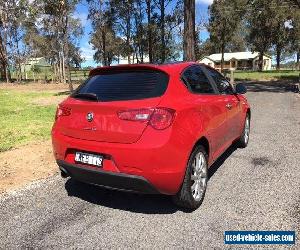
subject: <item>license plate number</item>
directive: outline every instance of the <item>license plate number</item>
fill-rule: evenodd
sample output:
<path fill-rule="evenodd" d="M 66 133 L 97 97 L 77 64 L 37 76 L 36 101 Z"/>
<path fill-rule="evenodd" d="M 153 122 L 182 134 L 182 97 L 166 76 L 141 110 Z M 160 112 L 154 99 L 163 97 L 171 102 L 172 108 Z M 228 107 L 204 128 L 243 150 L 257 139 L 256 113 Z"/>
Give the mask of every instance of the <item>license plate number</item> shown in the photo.
<path fill-rule="evenodd" d="M 75 162 L 79 162 L 82 163 L 96 166 L 101 167 L 102 167 L 103 159 L 103 157 L 99 155 L 89 154 L 88 153 L 76 152 L 75 155 Z"/>

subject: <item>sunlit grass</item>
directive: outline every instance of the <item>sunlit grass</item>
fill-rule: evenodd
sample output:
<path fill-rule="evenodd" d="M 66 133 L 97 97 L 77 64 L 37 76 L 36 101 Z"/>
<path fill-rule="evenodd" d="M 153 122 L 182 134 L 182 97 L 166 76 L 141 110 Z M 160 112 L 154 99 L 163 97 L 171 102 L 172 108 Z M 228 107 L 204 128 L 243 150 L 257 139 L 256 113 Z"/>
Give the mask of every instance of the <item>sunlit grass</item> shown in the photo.
<path fill-rule="evenodd" d="M 50 138 L 50 133 L 54 118 L 56 105 L 43 106 L 35 104 L 33 104 L 34 99 L 42 97 L 50 97 L 54 95 L 53 93 L 33 93 L 19 92 L 8 90 L 0 90 L 0 152 L 8 150 L 19 145 L 22 145 L 32 141 L 46 140 Z"/>
<path fill-rule="evenodd" d="M 299 76 L 300 71 L 284 70 L 279 71 L 273 70 L 271 71 L 265 71 L 261 72 L 255 71 L 238 71 L 234 72 L 234 76 L 235 80 L 296 80 L 300 77 Z"/>

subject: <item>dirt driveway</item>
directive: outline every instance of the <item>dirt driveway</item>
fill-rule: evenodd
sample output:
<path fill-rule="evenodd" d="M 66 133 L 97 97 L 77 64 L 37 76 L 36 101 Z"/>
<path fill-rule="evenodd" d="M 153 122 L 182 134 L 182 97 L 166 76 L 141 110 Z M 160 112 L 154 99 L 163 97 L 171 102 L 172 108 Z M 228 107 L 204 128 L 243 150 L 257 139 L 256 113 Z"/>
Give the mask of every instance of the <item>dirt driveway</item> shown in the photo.
<path fill-rule="evenodd" d="M 250 91 L 247 95 L 252 105 L 252 128 L 250 145 L 245 149 L 231 148 L 211 167 L 207 193 L 204 202 L 200 208 L 192 213 L 188 213 L 175 207 L 167 196 L 150 196 L 108 191 L 68 179 L 64 180 L 57 175 L 13 193 L 0 196 L 0 219 L 2 223 L 0 231 L 0 242 L 3 249 L 36 248 L 49 248 L 53 249 L 70 248 L 163 248 L 223 249 L 231 247 L 223 245 L 223 235 L 225 230 L 296 230 L 297 236 L 300 232 L 300 99 L 298 95 L 284 89 L 261 84 L 259 88 L 250 85 Z M 284 246 L 260 246 L 260 248 L 277 249 L 300 249 L 299 238 L 295 246 L 288 248 Z M 257 246 L 252 247 L 247 244 L 246 249 L 257 249 Z"/>

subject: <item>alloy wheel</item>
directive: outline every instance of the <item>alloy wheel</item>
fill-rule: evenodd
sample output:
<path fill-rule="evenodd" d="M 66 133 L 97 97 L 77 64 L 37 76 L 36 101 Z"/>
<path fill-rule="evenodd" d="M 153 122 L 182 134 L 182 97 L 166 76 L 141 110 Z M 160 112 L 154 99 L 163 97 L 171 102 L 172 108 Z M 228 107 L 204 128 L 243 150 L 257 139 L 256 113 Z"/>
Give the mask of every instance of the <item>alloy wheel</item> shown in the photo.
<path fill-rule="evenodd" d="M 250 131 L 250 120 L 248 115 L 245 121 L 244 134 L 244 140 L 245 144 L 247 144 L 249 139 Z"/>
<path fill-rule="evenodd" d="M 202 152 L 198 152 L 195 156 L 193 162 L 191 174 L 191 191 L 194 199 L 197 201 L 201 200 L 205 192 L 207 184 L 207 162 L 205 156 Z"/>

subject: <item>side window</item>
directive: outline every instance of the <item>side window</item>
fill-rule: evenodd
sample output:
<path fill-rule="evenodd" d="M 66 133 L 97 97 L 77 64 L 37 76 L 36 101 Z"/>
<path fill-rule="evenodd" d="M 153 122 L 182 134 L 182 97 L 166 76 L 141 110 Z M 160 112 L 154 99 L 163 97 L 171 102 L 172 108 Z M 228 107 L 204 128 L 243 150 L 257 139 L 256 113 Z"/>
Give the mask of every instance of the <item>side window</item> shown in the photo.
<path fill-rule="evenodd" d="M 204 94 L 213 94 L 215 93 L 213 88 L 208 79 L 203 72 L 200 67 L 196 66 L 191 66 L 193 67 L 189 67 L 183 74 L 183 78 L 185 82 L 186 83 L 193 93 Z"/>
<path fill-rule="evenodd" d="M 220 93 L 225 94 L 232 94 L 234 93 L 233 89 L 231 85 L 225 77 L 217 71 L 210 68 L 206 68 L 209 74 L 214 80 Z"/>

